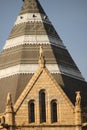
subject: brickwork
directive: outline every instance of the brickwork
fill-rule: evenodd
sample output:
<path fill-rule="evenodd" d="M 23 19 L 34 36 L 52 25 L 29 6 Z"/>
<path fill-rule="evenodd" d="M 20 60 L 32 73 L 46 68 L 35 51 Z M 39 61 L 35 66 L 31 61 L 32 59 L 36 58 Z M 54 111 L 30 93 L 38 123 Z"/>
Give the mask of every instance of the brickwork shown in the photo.
<path fill-rule="evenodd" d="M 40 116 L 39 99 L 39 94 L 40 90 L 45 90 L 46 98 L 46 121 L 45 125 L 50 126 L 51 124 L 52 128 L 54 126 L 58 126 L 62 125 L 67 126 L 71 125 L 72 127 L 75 123 L 74 116 L 74 107 L 65 94 L 60 87 L 61 86 L 58 86 L 56 82 L 48 71 L 47 69 L 43 69 L 37 80 L 35 82 L 33 86 L 29 88 L 31 90 L 27 90 L 30 92 L 26 92 L 29 94 L 27 94 L 25 99 L 22 103 L 20 107 L 16 113 L 15 120 L 16 125 L 19 126 L 24 126 L 26 125 L 31 126 L 42 125 L 42 126 L 45 124 L 41 124 L 40 121 Z M 58 122 L 52 124 L 51 119 L 51 101 L 54 99 L 58 100 L 57 101 L 57 106 L 58 118 Z M 35 123 L 29 123 L 29 116 L 28 107 L 28 103 L 30 100 L 34 100 L 35 104 Z M 19 99 L 21 99 L 20 97 Z"/>

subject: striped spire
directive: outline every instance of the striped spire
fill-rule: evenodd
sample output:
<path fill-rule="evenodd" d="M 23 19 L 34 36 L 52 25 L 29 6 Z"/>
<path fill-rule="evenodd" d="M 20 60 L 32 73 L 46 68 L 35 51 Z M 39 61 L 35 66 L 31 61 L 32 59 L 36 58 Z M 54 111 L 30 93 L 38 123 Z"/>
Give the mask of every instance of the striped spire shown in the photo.
<path fill-rule="evenodd" d="M 48 44 L 48 45 L 52 44 L 56 46 L 60 46 L 64 48 L 64 46 L 60 38 L 50 21 L 48 17 L 44 11 L 42 7 L 38 1 L 39 0 L 25 0 L 23 6 L 19 15 L 17 18 L 17 19 L 9 36 L 8 40 L 7 40 L 5 45 L 3 49 L 5 50 L 6 49 L 21 45 L 26 44 Z"/>
<path fill-rule="evenodd" d="M 4 72 L 4 76 L 15 74 L 20 72 L 25 73 L 34 73 L 36 69 L 38 66 L 38 57 L 39 45 L 43 45 L 43 49 L 45 49 L 45 51 L 46 63 L 48 68 L 51 72 L 52 73 L 62 73 L 66 74 L 70 76 L 75 76 L 73 77 L 79 78 L 83 80 L 83 78 L 77 67 L 74 62 L 63 43 L 55 29 L 49 19 L 39 2 L 38 0 L 24 0 L 24 2 L 21 10 L 18 16 L 10 34 L 3 49 L 5 52 L 8 51 L 9 48 L 10 50 L 8 53 L 11 51 L 10 62 L 8 59 L 6 64 L 6 67 L 9 67 L 11 73 L 9 75 L 9 70 Z M 20 47 L 19 52 L 17 49 L 18 55 L 16 52 L 17 57 L 13 56 L 12 56 L 14 52 L 12 51 Z M 25 68 L 28 68 L 28 70 L 25 70 Z M 15 64 L 16 66 L 16 71 L 15 68 Z M 30 49 L 27 50 L 27 47 L 28 48 Z M 32 68 L 31 70 L 31 66 L 32 64 Z M 13 72 L 15 69 L 15 73 Z M 25 51 L 26 52 L 26 56 L 25 53 Z M 8 57 L 8 55 L 5 56 Z M 31 52 L 32 49 L 32 54 Z M 8 63 L 9 61 L 9 64 L 7 64 Z M 26 65 L 27 67 L 24 66 Z M 26 51 L 25 50 L 26 47 Z M 16 63 L 15 61 L 16 59 Z M 21 64 L 21 68 L 20 66 Z M 7 71 L 7 75 L 6 73 Z"/>

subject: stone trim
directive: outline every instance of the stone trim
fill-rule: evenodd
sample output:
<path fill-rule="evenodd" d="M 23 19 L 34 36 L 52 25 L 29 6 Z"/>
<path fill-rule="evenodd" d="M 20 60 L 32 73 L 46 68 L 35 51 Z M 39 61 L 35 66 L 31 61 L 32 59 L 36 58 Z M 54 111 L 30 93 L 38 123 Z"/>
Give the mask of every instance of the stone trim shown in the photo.
<path fill-rule="evenodd" d="M 14 66 L 4 69 L 0 70 L 0 79 L 3 78 L 11 76 L 17 74 L 21 74 L 22 73 L 26 74 L 31 73 L 35 73 L 36 69 L 37 71 L 38 65 L 39 64 L 21 64 L 19 65 Z M 59 65 L 53 64 L 47 64 L 46 66 L 51 73 L 56 74 L 54 73 L 59 73 L 70 76 L 71 77 L 82 80 L 84 80 L 80 72 L 71 68 L 68 67 L 68 68 L 61 65 L 57 66 Z"/>
<path fill-rule="evenodd" d="M 65 48 L 64 44 L 62 43 L 63 42 L 58 39 L 54 37 L 46 35 L 24 35 L 22 36 L 21 36 L 10 39 L 7 40 L 6 43 L 3 48 L 4 50 L 7 49 L 17 46 L 27 44 L 35 45 L 36 43 L 36 45 L 43 44 L 48 45 L 46 44 L 50 45 L 53 44 L 51 45 L 57 46 L 63 48 Z"/>
<path fill-rule="evenodd" d="M 33 22 L 44 22 L 48 24 L 52 24 L 51 23 L 46 15 L 38 13 L 25 13 L 27 14 L 23 14 L 18 16 L 16 21 L 14 25 L 14 26 L 22 23 Z M 34 16 L 35 16 L 35 17 L 34 18 Z"/>
<path fill-rule="evenodd" d="M 8 39 L 10 39 L 24 35 L 49 35 L 58 39 L 60 39 L 60 38 L 52 25 L 53 24 L 49 24 L 40 22 L 28 22 L 26 23 L 22 23 L 13 27 L 13 28 Z"/>

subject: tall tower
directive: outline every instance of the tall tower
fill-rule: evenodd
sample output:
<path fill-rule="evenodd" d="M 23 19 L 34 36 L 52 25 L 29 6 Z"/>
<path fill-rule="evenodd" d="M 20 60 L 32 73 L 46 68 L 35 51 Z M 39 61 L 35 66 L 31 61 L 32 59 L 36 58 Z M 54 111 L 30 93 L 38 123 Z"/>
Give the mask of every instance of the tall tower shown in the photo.
<path fill-rule="evenodd" d="M 25 90 L 27 85 L 31 80 L 38 68 L 39 49 L 40 45 L 43 49 L 43 53 L 45 60 L 45 65 L 49 72 L 47 73 L 52 76 L 51 80 L 54 79 L 57 85 L 58 84 L 59 85 L 61 89 L 68 98 L 73 106 L 75 102 L 75 93 L 76 91 L 80 91 L 82 99 L 81 107 L 85 109 L 87 108 L 87 84 L 78 68 L 63 43 L 45 12 L 40 4 L 38 0 L 22 0 L 24 1 L 23 6 L 20 12 L 9 36 L 6 42 L 0 55 L 0 100 L 1 98 L 0 102 L 0 113 L 4 113 L 4 112 L 6 108 L 6 102 L 7 96 L 9 92 L 11 93 L 12 97 L 13 106 L 14 106 L 21 96 L 21 95 Z M 32 108 L 33 110 L 33 103 L 31 103 Z M 44 92 L 42 92 L 42 95 L 44 95 Z"/>

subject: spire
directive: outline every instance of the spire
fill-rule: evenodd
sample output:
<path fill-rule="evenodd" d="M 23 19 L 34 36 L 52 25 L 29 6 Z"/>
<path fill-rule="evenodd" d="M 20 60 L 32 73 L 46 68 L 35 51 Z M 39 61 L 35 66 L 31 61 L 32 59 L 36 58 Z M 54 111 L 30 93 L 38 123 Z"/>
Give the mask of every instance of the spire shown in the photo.
<path fill-rule="evenodd" d="M 40 13 L 45 14 L 45 13 L 42 7 L 38 1 L 39 0 L 23 0 L 24 2 L 22 9 L 20 13 L 20 14 L 31 13 Z"/>
<path fill-rule="evenodd" d="M 4 50 L 9 48 L 13 48 L 11 47 L 27 44 L 52 44 L 56 46 L 60 46 L 64 48 L 65 48 L 62 42 L 61 41 L 61 40 L 54 28 L 45 12 L 42 7 L 38 0 L 24 0 L 23 6 L 18 17 L 17 18 L 17 19 L 9 36 L 8 41 L 7 39 L 6 43 L 4 47 Z"/>

